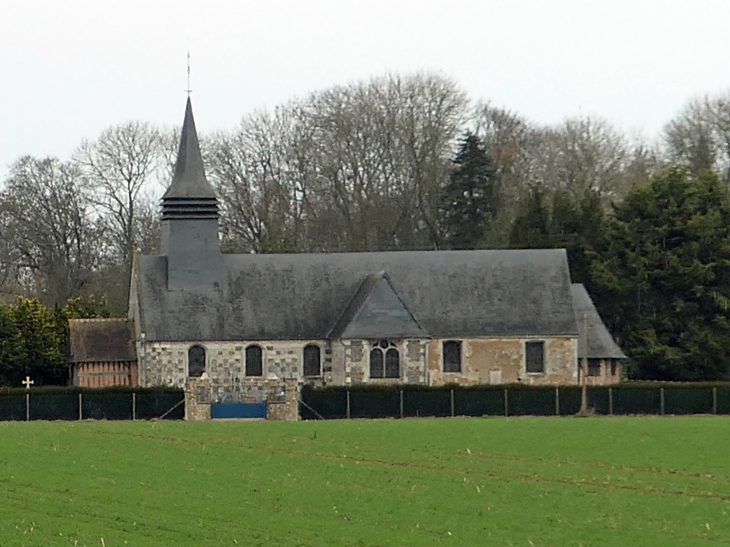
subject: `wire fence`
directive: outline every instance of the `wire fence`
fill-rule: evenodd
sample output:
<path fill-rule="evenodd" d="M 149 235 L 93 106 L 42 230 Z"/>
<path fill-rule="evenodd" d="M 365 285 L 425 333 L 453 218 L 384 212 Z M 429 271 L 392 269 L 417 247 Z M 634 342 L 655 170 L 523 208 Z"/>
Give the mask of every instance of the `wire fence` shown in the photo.
<path fill-rule="evenodd" d="M 25 390 L 11 389 L 0 390 L 0 420 L 28 421 L 33 420 L 64 420 L 68 421 L 92 419 L 97 420 L 125 420 L 184 419 L 184 393 L 181 389 L 159 388 L 118 388 L 102 389 L 60 388 L 41 388 Z"/>
<path fill-rule="evenodd" d="M 571 416 L 579 413 L 581 406 L 581 386 L 529 386 L 516 384 L 512 385 L 448 386 L 431 387 L 421 386 L 374 386 L 303 388 L 300 398 L 300 418 L 307 419 L 389 418 L 475 416 Z M 690 415 L 705 414 L 730 415 L 730 383 L 704 384 L 672 384 L 626 383 L 617 385 L 586 387 L 586 399 L 589 412 L 599 415 Z"/>

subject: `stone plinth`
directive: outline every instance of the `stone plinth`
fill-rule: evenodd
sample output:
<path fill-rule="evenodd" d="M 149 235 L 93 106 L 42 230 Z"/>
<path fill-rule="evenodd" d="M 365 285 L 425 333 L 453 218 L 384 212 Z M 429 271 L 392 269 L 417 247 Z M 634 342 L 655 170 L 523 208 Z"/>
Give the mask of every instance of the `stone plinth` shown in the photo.
<path fill-rule="evenodd" d="M 269 383 L 269 397 L 267 407 L 267 419 L 271 420 L 286 421 L 294 421 L 298 420 L 298 384 L 296 380 L 271 380 Z"/>
<path fill-rule="evenodd" d="M 211 403 L 210 399 L 211 389 L 211 381 L 206 378 L 188 378 L 186 383 L 185 394 L 185 420 L 190 421 L 203 421 L 211 419 Z"/>

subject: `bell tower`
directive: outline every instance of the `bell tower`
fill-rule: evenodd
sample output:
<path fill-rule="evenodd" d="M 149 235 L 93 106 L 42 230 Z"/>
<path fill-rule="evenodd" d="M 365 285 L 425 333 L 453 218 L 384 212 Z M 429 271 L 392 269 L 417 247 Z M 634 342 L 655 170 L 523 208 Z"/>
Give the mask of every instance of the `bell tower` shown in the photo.
<path fill-rule="evenodd" d="M 169 291 L 214 289 L 221 281 L 223 272 L 218 231 L 218 202 L 212 187 L 206 178 L 189 96 L 188 99 L 173 180 L 162 199 L 161 234 L 161 253 L 167 257 L 167 287 Z"/>

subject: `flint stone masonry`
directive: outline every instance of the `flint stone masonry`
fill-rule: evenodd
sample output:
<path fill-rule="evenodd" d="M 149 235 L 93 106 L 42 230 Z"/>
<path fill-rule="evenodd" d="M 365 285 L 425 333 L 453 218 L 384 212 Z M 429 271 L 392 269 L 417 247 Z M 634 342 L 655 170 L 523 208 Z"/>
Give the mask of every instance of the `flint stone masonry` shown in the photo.
<path fill-rule="evenodd" d="M 393 342 L 399 353 L 400 374 L 399 378 L 370 378 L 370 371 L 369 357 L 371 349 L 379 347 L 379 340 L 345 340 L 341 342 L 344 349 L 344 376 L 346 384 L 372 383 L 383 384 L 401 383 L 418 384 L 426 384 L 428 380 L 426 361 L 426 353 L 428 345 L 428 339 L 410 340 L 396 340 L 390 339 L 389 342 Z"/>
<path fill-rule="evenodd" d="M 205 421 L 211 419 L 211 401 L 210 396 L 211 388 L 211 384 L 210 380 L 202 378 L 188 378 L 185 387 L 185 421 Z"/>
<path fill-rule="evenodd" d="M 324 342 L 313 340 L 299 341 L 264 342 L 254 341 L 243 345 L 239 342 L 176 342 L 172 343 L 158 342 L 144 344 L 145 349 L 139 356 L 146 374 L 140 376 L 140 383 L 144 386 L 166 385 L 176 387 L 184 387 L 188 376 L 188 350 L 195 345 L 203 347 L 206 353 L 206 372 L 213 385 L 220 384 L 231 385 L 249 380 L 290 379 L 305 381 L 302 375 L 303 350 L 306 345 L 313 344 L 320 347 L 321 367 L 324 368 Z M 263 375 L 258 377 L 245 377 L 245 349 L 250 345 L 257 345 L 262 348 L 262 363 Z M 324 372 L 326 382 L 332 374 Z"/>
<path fill-rule="evenodd" d="M 287 380 L 283 382 L 270 382 L 269 387 L 269 398 L 267 408 L 267 419 L 271 420 L 286 421 L 297 421 L 299 417 L 298 412 L 298 386 L 296 380 Z"/>

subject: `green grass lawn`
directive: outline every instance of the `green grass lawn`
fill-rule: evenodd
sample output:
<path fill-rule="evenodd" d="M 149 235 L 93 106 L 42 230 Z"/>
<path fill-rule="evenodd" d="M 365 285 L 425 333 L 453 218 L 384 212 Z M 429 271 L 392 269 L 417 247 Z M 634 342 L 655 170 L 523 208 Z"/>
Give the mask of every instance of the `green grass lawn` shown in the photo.
<path fill-rule="evenodd" d="M 291 423 L 257 422 L 186 423 L 182 422 L 0 422 L 0 546 L 281 546 L 482 545 L 555 546 L 581 545 L 650 546 L 730 545 L 730 418 L 558 418 L 365 420 Z"/>

